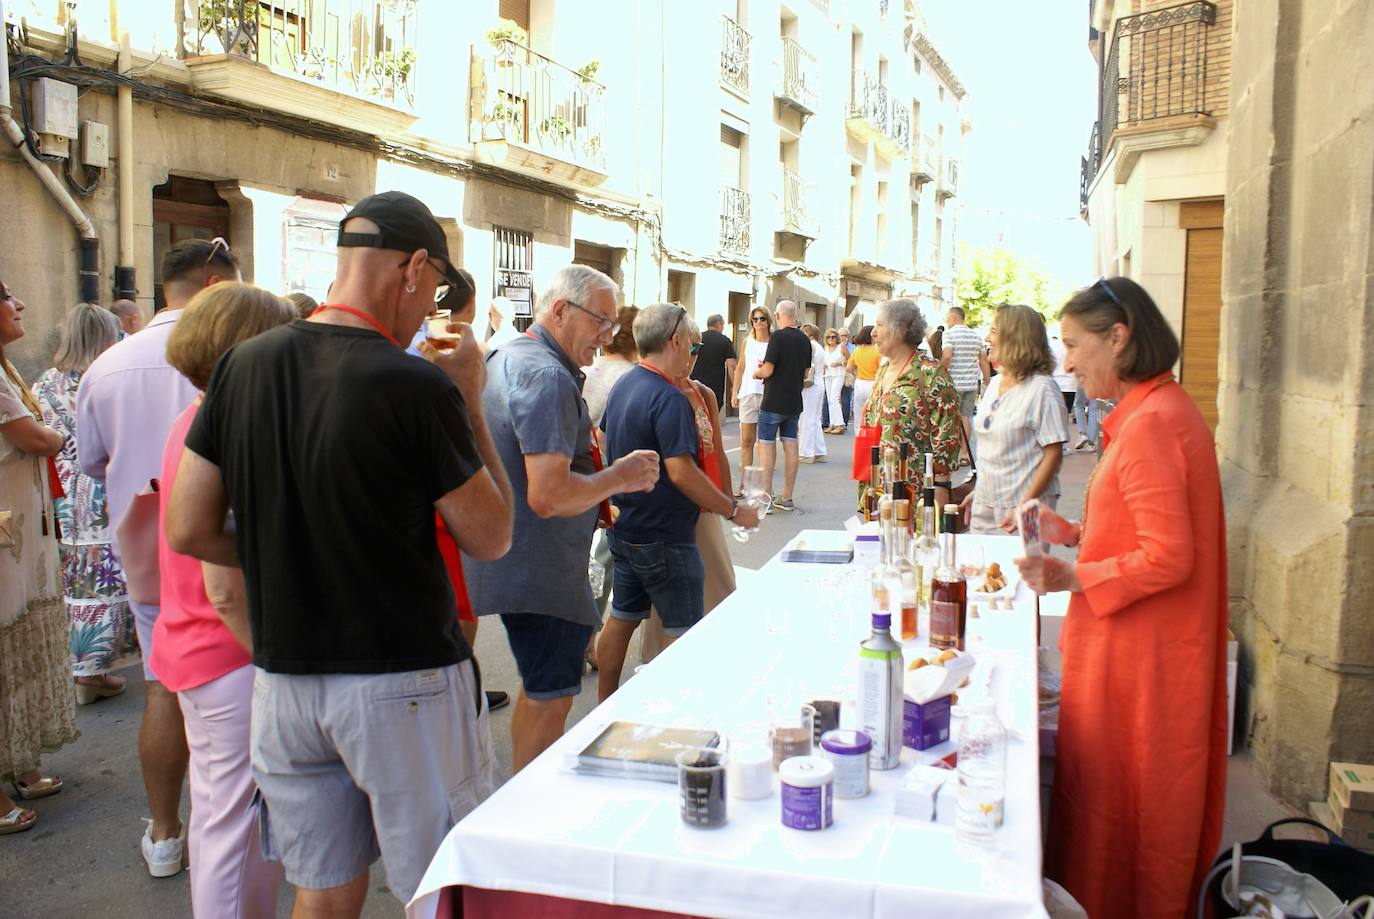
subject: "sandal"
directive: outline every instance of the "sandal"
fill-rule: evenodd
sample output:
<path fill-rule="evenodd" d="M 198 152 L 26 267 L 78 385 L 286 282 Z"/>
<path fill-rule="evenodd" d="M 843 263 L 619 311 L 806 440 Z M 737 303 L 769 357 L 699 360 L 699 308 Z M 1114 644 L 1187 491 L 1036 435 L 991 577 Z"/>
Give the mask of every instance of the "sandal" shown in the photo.
<path fill-rule="evenodd" d="M 57 794 L 64 788 L 63 781 L 60 777 L 52 776 L 46 776 L 31 784 L 23 784 L 16 779 L 12 782 L 19 798 L 26 800 L 35 800 Z"/>
<path fill-rule="evenodd" d="M 75 687 L 76 704 L 81 705 L 89 705 L 103 698 L 110 698 L 123 693 L 126 688 L 126 680 L 122 677 L 106 675 L 105 679 L 98 683 L 86 683 L 76 682 Z"/>
<path fill-rule="evenodd" d="M 0 818 L 0 835 L 19 833 L 31 829 L 36 823 L 37 816 L 34 811 L 20 808 L 16 806 L 7 814 Z"/>

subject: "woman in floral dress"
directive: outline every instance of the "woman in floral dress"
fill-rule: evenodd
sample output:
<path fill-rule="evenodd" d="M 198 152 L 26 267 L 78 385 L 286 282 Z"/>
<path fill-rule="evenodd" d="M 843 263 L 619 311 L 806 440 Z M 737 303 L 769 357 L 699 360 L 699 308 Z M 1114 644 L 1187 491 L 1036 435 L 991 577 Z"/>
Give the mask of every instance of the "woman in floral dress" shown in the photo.
<path fill-rule="evenodd" d="M 937 506 L 948 502 L 950 470 L 956 467 L 960 451 L 959 400 L 948 372 L 941 367 L 923 364 L 916 351 L 926 332 L 926 323 L 914 301 L 906 298 L 881 302 L 873 329 L 873 341 L 884 359 L 862 412 L 861 425 L 880 427 L 879 446 L 897 448 L 902 442 L 910 445 L 909 479 L 915 488 L 920 488 L 923 469 L 923 453 L 932 453 Z"/>
<path fill-rule="evenodd" d="M 65 445 L 55 460 L 64 495 L 55 500 L 66 611 L 70 621 L 71 656 L 78 704 L 85 704 L 123 692 L 126 680 L 109 672 L 137 661 L 129 656 L 137 648 L 124 577 L 114 556 L 105 493 L 105 484 L 82 474 L 77 461 L 76 398 L 80 378 L 95 358 L 118 340 L 119 326 L 116 316 L 97 305 L 79 304 L 68 313 L 62 327 L 53 367 L 43 374 L 33 388 L 42 409 L 42 422 L 65 436 Z"/>
<path fill-rule="evenodd" d="M 5 359 L 4 348 L 23 336 L 23 303 L 0 281 L 0 783 L 12 783 L 19 798 L 33 801 L 62 791 L 62 779 L 39 772 L 41 753 L 55 751 L 78 737 L 69 675 L 66 619 L 62 606 L 57 568 L 57 548 L 48 501 L 47 460 L 62 449 L 63 436 L 37 420 L 40 408 L 13 366 Z M 19 807 L 4 791 L 0 791 L 0 835 L 30 830 L 38 817 L 33 810 Z"/>

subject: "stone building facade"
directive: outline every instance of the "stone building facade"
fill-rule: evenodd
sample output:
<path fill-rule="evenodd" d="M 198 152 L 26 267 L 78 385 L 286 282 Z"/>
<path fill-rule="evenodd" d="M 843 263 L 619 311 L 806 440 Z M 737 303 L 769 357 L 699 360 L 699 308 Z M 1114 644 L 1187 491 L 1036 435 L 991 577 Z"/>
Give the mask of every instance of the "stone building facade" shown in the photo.
<path fill-rule="evenodd" d="M 417 0 L 285 0 L 223 4 L 209 0 L 10 0 L 2 6 L 16 48 L 12 97 L 16 120 L 42 94 L 47 118 L 64 95 L 44 78 L 76 88 L 71 172 L 91 195 L 72 194 L 98 236 L 98 300 L 113 300 L 117 267 L 131 269 L 137 299 L 149 313 L 160 303 L 156 267 L 165 248 L 180 238 L 223 236 L 242 261 L 246 278 L 268 289 L 322 296 L 332 275 L 334 231 L 348 204 L 376 190 L 400 188 L 425 200 L 446 227 L 453 256 L 475 276 L 480 299 L 506 294 L 523 309 L 556 268 L 573 260 L 601 267 L 623 285 L 625 302 L 682 301 L 702 320 L 791 296 L 820 324 L 863 320 L 875 299 L 901 291 L 936 302 L 949 295 L 957 217 L 963 90 L 929 38 L 914 2 L 878 0 L 833 5 L 825 0 L 649 4 L 620 0 L 480 0 L 456 4 Z M 46 367 L 61 314 L 79 298 L 80 252 L 72 221 L 9 147 L 0 152 L 0 179 L 14 218 L 0 223 L 0 275 L 30 306 L 28 335 L 9 352 L 29 377 Z M 119 85 L 132 86 L 131 163 L 120 162 Z M 102 127 L 109 147 L 105 168 L 84 166 L 85 132 Z M 118 36 L 127 30 L 132 48 L 126 74 L 119 75 Z M 65 142 L 47 132 L 37 145 L 50 152 Z M 133 252 L 121 263 L 121 226 Z M 120 214 L 121 181 L 132 204 Z"/>
<path fill-rule="evenodd" d="M 1374 179 L 1370 166 L 1374 140 L 1374 6 L 1360 0 L 1253 0 L 1238 10 L 1234 35 L 1231 141 L 1228 148 L 1218 444 L 1228 511 L 1233 628 L 1242 639 L 1242 720 L 1256 765 L 1272 790 L 1297 807 L 1327 797 L 1328 761 L 1374 762 L 1374 363 Z"/>

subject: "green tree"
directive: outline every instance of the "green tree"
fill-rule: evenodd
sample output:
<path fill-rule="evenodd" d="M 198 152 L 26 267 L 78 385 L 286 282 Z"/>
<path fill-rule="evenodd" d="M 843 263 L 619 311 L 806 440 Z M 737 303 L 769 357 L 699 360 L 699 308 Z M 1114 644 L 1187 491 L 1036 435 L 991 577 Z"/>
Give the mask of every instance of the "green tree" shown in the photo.
<path fill-rule="evenodd" d="M 965 309 L 967 324 L 978 328 L 989 322 L 995 309 L 1003 303 L 1021 303 L 1031 306 L 1049 321 L 1054 320 L 1067 295 L 1067 286 L 1057 282 L 1032 262 L 1007 249 L 961 247 L 959 270 L 954 285 L 959 304 Z"/>

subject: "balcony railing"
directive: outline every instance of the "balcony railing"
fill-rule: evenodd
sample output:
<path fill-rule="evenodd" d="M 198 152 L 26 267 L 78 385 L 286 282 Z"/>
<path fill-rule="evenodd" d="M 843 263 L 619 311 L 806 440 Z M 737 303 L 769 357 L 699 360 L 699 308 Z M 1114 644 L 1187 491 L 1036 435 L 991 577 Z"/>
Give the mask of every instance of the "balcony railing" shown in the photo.
<path fill-rule="evenodd" d="M 952 158 L 945 160 L 945 165 L 941 192 L 947 197 L 958 195 L 959 181 L 959 160 Z"/>
<path fill-rule="evenodd" d="M 722 16 L 721 82 L 741 93 L 747 95 L 749 91 L 749 63 L 751 35 L 729 16 Z"/>
<path fill-rule="evenodd" d="M 1080 181 L 1080 214 L 1086 219 L 1088 212 L 1088 203 L 1093 182 L 1101 165 L 1102 149 L 1101 124 L 1095 122 L 1092 129 L 1086 155 L 1081 158 Z"/>
<path fill-rule="evenodd" d="M 372 98 L 394 107 L 413 108 L 417 0 L 177 0 L 178 49 L 182 58 L 227 54 L 258 62 L 277 72 L 293 74 L 341 91 Z"/>
<path fill-rule="evenodd" d="M 722 251 L 746 256 L 750 248 L 750 229 L 751 223 L 750 196 L 742 190 L 731 187 L 722 189 L 721 211 L 720 247 Z"/>
<path fill-rule="evenodd" d="M 1211 115 L 1212 107 L 1207 76 L 1209 35 L 1216 21 L 1217 7 L 1207 0 L 1194 0 L 1174 6 L 1121 18 L 1116 23 L 1101 85 L 1102 133 L 1108 146 L 1118 126 L 1186 114 Z"/>
<path fill-rule="evenodd" d="M 938 151 L 934 139 L 928 135 L 922 135 L 919 139 L 919 145 L 915 153 L 913 174 L 918 184 L 933 180 L 938 176 Z"/>
<path fill-rule="evenodd" d="M 513 41 L 503 40 L 472 45 L 473 103 L 472 142 L 502 140 L 518 144 L 555 158 L 604 173 L 606 160 L 604 142 L 606 121 L 605 86 Z"/>
<path fill-rule="evenodd" d="M 806 184 L 798 173 L 784 167 L 783 173 L 783 228 L 785 232 L 815 240 L 819 233 L 819 221 L 811 212 L 811 203 L 814 192 L 814 186 Z"/>
<path fill-rule="evenodd" d="M 852 86 L 849 110 L 849 118 L 866 120 L 879 134 L 886 135 L 890 134 L 890 105 L 888 91 L 875 76 L 861 68 L 855 68 L 852 73 Z"/>
<path fill-rule="evenodd" d="M 891 145 L 900 153 L 904 153 L 910 150 L 912 137 L 911 118 L 911 111 L 908 105 L 895 97 L 891 97 L 890 133 Z"/>
<path fill-rule="evenodd" d="M 817 89 L 819 82 L 816 58 L 794 39 L 786 36 L 783 40 L 783 74 L 779 97 L 805 114 L 814 113 L 817 103 Z"/>

